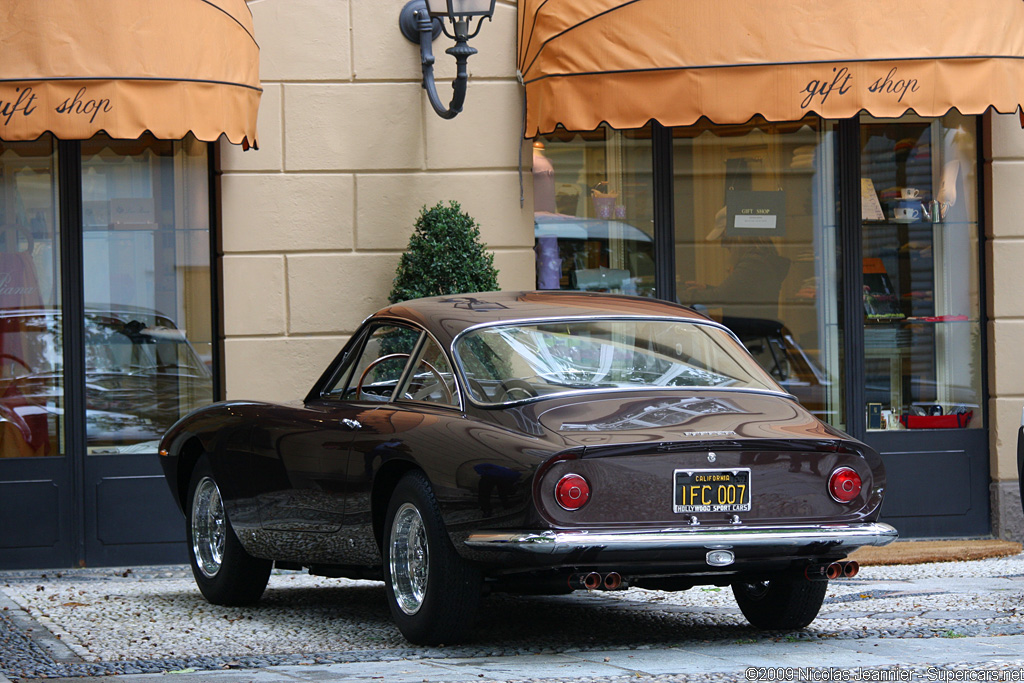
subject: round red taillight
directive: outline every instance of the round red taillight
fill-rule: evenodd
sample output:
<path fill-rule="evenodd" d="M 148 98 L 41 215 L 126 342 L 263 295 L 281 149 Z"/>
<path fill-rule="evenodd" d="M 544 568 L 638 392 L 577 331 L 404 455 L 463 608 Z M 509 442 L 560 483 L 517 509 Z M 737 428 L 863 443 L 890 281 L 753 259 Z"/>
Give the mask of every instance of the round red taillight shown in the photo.
<path fill-rule="evenodd" d="M 567 474 L 560 479 L 555 487 L 555 498 L 559 505 L 566 510 L 577 510 L 588 502 L 590 495 L 590 485 L 582 476 L 575 474 Z"/>
<path fill-rule="evenodd" d="M 832 497 L 837 501 L 843 503 L 848 503 L 858 497 L 862 488 L 862 481 L 860 477 L 852 468 L 846 467 L 840 467 L 832 472 L 829 481 L 829 491 Z"/>

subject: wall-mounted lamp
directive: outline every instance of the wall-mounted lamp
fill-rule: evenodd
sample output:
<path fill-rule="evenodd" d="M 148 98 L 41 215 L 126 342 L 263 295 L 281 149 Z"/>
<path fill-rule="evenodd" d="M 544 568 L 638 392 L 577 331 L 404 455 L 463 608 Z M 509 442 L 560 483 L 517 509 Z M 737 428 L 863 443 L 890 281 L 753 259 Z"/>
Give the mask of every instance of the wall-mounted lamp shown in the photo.
<path fill-rule="evenodd" d="M 409 41 L 419 44 L 423 77 L 422 86 L 427 92 L 431 104 L 439 116 L 446 119 L 454 118 L 461 111 L 465 99 L 468 76 L 466 65 L 468 58 L 478 51 L 468 45 L 468 41 L 477 35 L 484 20 L 492 18 L 496 0 L 410 0 L 402 9 L 399 20 L 401 32 Z M 453 83 L 453 96 L 448 108 L 444 107 L 437 93 L 433 72 L 434 56 L 432 50 L 432 41 L 442 32 L 457 42 L 445 52 L 456 58 L 457 66 L 457 76 Z M 453 34 L 444 26 L 444 17 L 451 21 Z M 475 18 L 479 19 L 474 31 L 470 32 L 470 23 Z"/>

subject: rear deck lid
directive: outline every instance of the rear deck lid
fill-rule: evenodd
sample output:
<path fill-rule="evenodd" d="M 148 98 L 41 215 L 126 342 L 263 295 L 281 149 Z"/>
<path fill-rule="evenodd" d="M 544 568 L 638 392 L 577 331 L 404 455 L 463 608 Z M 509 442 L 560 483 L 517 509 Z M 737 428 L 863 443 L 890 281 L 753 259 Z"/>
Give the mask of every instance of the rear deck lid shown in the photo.
<path fill-rule="evenodd" d="M 579 445 L 590 446 L 634 443 L 731 441 L 750 440 L 833 440 L 839 433 L 820 422 L 793 399 L 769 394 L 738 392 L 696 392 L 676 393 L 664 392 L 657 395 L 623 396 L 567 400 L 540 413 L 539 420 L 544 427 Z"/>

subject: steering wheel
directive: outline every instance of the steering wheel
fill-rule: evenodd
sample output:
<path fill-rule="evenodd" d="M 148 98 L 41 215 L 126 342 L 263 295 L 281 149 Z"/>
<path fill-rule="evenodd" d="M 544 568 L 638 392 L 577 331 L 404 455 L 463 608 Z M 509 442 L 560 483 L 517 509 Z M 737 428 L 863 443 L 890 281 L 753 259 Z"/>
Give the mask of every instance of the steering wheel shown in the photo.
<path fill-rule="evenodd" d="M 439 385 L 443 390 L 445 397 L 445 401 L 449 404 L 453 402 L 453 395 L 443 378 L 440 372 L 430 363 L 424 359 L 421 359 L 418 365 L 425 365 L 437 381 L 436 385 L 432 385 L 421 388 L 416 394 L 411 397 L 414 400 L 419 400 L 433 392 L 434 386 Z"/>
<path fill-rule="evenodd" d="M 382 356 L 370 362 L 361 374 L 356 385 L 355 400 L 359 400 L 362 392 L 362 386 L 367 376 L 372 369 L 381 363 L 388 360 L 402 358 L 410 358 L 410 353 L 394 353 Z"/>
<path fill-rule="evenodd" d="M 536 390 L 530 383 L 520 379 L 508 379 L 500 383 L 501 392 L 498 398 L 498 402 L 514 401 L 539 396 Z M 512 396 L 517 393 L 522 396 Z"/>

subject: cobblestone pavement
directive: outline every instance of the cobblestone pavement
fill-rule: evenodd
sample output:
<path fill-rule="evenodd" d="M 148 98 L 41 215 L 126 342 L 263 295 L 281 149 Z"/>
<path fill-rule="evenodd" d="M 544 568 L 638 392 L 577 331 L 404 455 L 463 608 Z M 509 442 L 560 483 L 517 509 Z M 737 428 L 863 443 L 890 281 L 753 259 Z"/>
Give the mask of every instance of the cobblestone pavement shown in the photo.
<path fill-rule="evenodd" d="M 548 597 L 491 596 L 485 600 L 473 639 L 465 645 L 433 648 L 410 647 L 391 622 L 381 583 L 318 578 L 295 572 L 276 572 L 260 605 L 249 608 L 227 608 L 206 604 L 196 589 L 186 566 L 0 573 L 0 682 L 69 677 L 83 683 L 90 677 L 110 675 L 140 683 L 159 673 L 158 680 L 249 682 L 344 680 L 610 680 L 642 677 L 668 681 L 703 680 L 712 673 L 723 680 L 744 679 L 746 666 L 820 667 L 867 666 L 884 673 L 897 664 L 918 680 L 957 680 L 928 672 L 927 665 L 938 664 L 948 671 L 988 669 L 990 676 L 1024 681 L 1024 554 L 1012 557 L 971 562 L 864 568 L 856 579 L 832 582 L 821 615 L 805 630 L 793 633 L 760 632 L 747 625 L 728 590 L 701 586 L 681 593 L 641 590 Z"/>

